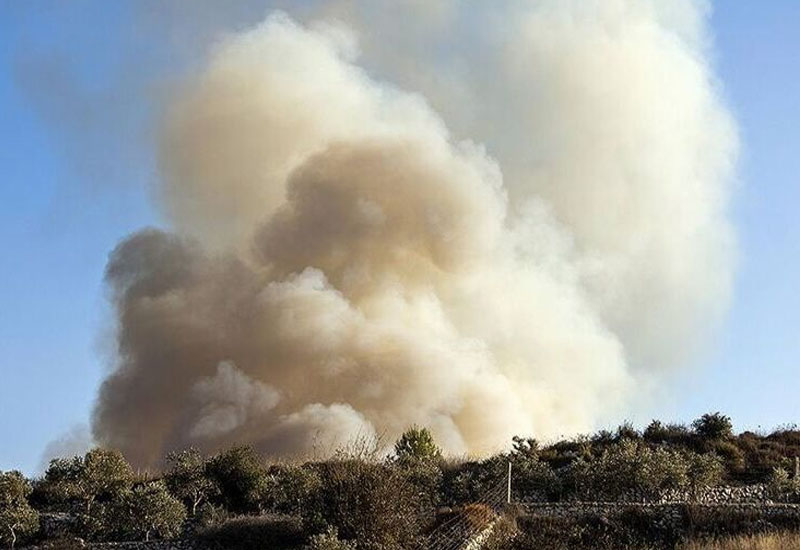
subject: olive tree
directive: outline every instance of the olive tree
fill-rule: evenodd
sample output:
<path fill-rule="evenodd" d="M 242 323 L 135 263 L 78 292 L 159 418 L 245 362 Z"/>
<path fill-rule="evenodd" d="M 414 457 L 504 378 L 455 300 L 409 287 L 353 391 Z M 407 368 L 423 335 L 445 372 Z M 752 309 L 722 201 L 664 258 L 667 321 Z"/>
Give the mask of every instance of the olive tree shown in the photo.
<path fill-rule="evenodd" d="M 123 493 L 118 509 L 124 516 L 118 519 L 124 526 L 126 531 L 136 538 L 148 541 L 155 533 L 161 538 L 172 538 L 180 534 L 183 523 L 186 518 L 186 510 L 183 504 L 169 493 L 164 483 L 159 481 L 140 484 Z"/>
<path fill-rule="evenodd" d="M 70 459 L 53 459 L 45 475 L 44 482 L 48 487 L 48 492 L 60 500 L 78 499 L 83 503 L 86 513 L 90 513 L 93 503 L 100 497 L 113 498 L 131 486 L 134 477 L 131 467 L 119 451 L 97 448 L 88 452 L 82 457 L 74 457 Z"/>
<path fill-rule="evenodd" d="M 215 480 L 208 475 L 208 461 L 197 449 L 191 448 L 186 450 L 169 454 L 167 460 L 170 466 L 165 476 L 166 485 L 170 492 L 184 502 L 190 510 L 192 516 L 195 516 L 199 505 L 213 498 L 219 494 L 219 487 Z"/>
<path fill-rule="evenodd" d="M 259 511 L 265 491 L 268 490 L 268 480 L 266 471 L 259 456 L 251 447 L 245 446 L 231 448 L 215 456 L 209 461 L 208 470 L 210 477 L 218 484 L 223 501 L 229 510 L 238 513 L 246 513 Z"/>
<path fill-rule="evenodd" d="M 13 549 L 18 539 L 28 536 L 37 531 L 38 527 L 38 514 L 30 505 L 27 499 L 32 490 L 29 482 L 18 470 L 8 472 L 0 472 L 0 542 L 7 543 Z"/>
<path fill-rule="evenodd" d="M 628 439 L 623 440 L 606 448 L 598 458 L 592 461 L 576 461 L 569 472 L 571 480 L 577 491 L 585 496 L 615 500 L 635 494 L 650 498 L 657 498 L 663 490 L 687 488 L 689 481 L 686 459 L 681 453 L 662 448 L 652 448 L 639 441 Z"/>
<path fill-rule="evenodd" d="M 688 482 L 693 495 L 696 499 L 699 490 L 708 487 L 718 485 L 722 480 L 725 473 L 725 469 L 721 460 L 716 454 L 700 454 L 692 452 L 685 453 Z"/>

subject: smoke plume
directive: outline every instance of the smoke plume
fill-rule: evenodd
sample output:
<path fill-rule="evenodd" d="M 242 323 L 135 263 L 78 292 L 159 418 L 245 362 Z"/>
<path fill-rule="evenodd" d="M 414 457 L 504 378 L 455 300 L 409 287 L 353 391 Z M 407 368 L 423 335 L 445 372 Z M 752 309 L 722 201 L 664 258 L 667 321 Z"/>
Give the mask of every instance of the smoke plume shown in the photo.
<path fill-rule="evenodd" d="M 332 449 L 354 437 L 380 433 L 392 438 L 413 423 L 428 426 L 448 452 L 479 454 L 505 447 L 515 433 L 546 437 L 585 429 L 620 413 L 670 369 L 688 362 L 726 305 L 731 284 L 734 244 L 726 213 L 737 138 L 709 68 L 704 3 L 637 0 L 493 2 L 352 2 L 314 2 L 293 17 L 278 11 L 256 26 L 218 41 L 201 71 L 184 82 L 166 109 L 160 142 L 161 204 L 171 230 L 145 229 L 127 238 L 112 252 L 106 273 L 118 319 L 118 362 L 101 387 L 92 427 L 97 441 L 122 449 L 136 465 L 153 465 L 168 450 L 193 445 L 209 450 L 242 441 L 277 456 L 300 456 L 315 448 Z"/>

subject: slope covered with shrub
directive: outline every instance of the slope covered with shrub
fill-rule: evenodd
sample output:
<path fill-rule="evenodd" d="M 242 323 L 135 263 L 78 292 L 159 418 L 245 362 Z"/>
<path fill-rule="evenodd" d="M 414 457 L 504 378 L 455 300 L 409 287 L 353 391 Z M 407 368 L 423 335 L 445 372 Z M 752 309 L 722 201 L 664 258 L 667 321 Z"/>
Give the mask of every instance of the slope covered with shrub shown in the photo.
<path fill-rule="evenodd" d="M 251 447 L 239 446 L 208 455 L 192 448 L 167 455 L 162 472 L 136 474 L 119 451 L 95 448 L 83 456 L 54 459 L 42 477 L 28 481 L 19 472 L 0 473 L 0 544 L 40 540 L 39 514 L 62 514 L 68 535 L 96 541 L 198 537 L 223 547 L 244 548 L 254 540 L 271 540 L 274 547 L 381 549 L 426 549 L 427 535 L 443 519 L 504 489 L 511 463 L 513 501 L 625 500 L 631 496 L 655 498 L 669 489 L 691 495 L 705 487 L 720 484 L 769 483 L 775 499 L 794 502 L 800 494 L 800 480 L 794 473 L 795 457 L 800 456 L 800 431 L 787 428 L 769 434 L 733 433 L 730 418 L 714 413 L 701 417 L 690 426 L 665 425 L 655 420 L 641 432 L 626 424 L 617 429 L 544 444 L 530 438 L 514 438 L 510 451 L 480 460 L 444 457 L 427 429 L 415 426 L 407 431 L 387 454 L 379 442 L 364 442 L 327 460 L 289 463 L 258 455 Z M 569 532 L 555 523 L 544 521 L 537 530 Z M 595 527 L 588 519 L 579 530 L 592 539 Z M 635 538 L 637 532 L 626 522 L 619 531 Z"/>

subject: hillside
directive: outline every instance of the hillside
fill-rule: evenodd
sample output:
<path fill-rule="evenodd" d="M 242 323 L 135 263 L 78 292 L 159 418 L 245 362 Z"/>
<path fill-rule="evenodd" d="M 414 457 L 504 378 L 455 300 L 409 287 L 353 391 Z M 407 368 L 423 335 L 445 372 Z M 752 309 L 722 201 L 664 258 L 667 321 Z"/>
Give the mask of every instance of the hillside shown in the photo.
<path fill-rule="evenodd" d="M 769 434 L 733 433 L 729 418 L 717 413 L 702 416 L 690 426 L 665 425 L 655 420 L 641 432 L 626 424 L 614 430 L 543 444 L 533 439 L 515 438 L 511 451 L 476 461 L 443 456 L 427 429 L 411 428 L 396 442 L 390 456 L 382 456 L 378 442 L 362 442 L 327 459 L 294 464 L 266 458 L 249 447 L 235 447 L 207 456 L 192 448 L 166 456 L 161 473 L 135 473 L 120 452 L 96 448 L 83 456 L 55 459 L 41 478 L 27 479 L 15 471 L 0 476 L 0 544 L 61 544 L 60 548 L 79 547 L 81 540 L 92 544 L 170 539 L 197 548 L 415 549 L 462 548 L 477 536 L 484 547 L 497 549 L 592 548 L 675 548 L 691 539 L 708 540 L 727 535 L 800 532 L 800 485 L 795 458 L 800 456 L 800 431 L 788 427 Z"/>

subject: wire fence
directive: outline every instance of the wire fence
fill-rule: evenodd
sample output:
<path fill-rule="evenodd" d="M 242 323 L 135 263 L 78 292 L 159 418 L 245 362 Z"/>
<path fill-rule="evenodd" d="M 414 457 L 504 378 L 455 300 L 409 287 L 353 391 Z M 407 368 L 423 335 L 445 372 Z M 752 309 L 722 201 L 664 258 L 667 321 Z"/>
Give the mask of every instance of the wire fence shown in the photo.
<path fill-rule="evenodd" d="M 441 523 L 429 534 L 427 550 L 462 550 L 476 537 L 492 525 L 507 502 L 507 481 L 503 480 L 489 489 L 476 501 L 464 506 L 453 512 L 452 516 Z"/>

